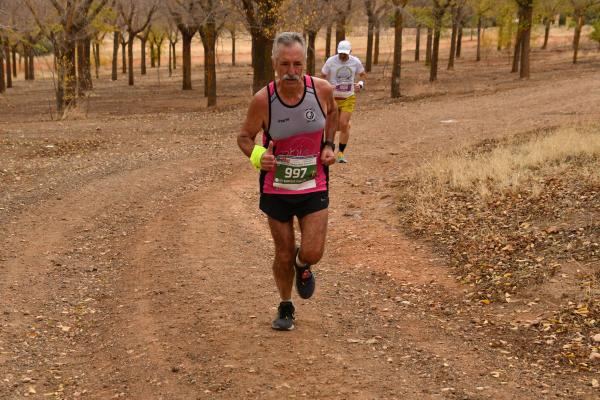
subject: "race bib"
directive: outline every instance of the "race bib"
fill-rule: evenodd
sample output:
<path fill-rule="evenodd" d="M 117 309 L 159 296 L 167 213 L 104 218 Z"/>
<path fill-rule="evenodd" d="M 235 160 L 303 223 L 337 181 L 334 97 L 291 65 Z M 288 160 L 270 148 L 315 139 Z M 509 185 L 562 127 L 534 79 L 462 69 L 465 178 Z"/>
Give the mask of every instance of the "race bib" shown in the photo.
<path fill-rule="evenodd" d="M 351 83 L 344 83 L 342 84 L 337 84 L 335 88 L 336 91 L 341 92 L 351 92 L 353 87 L 353 84 Z"/>
<path fill-rule="evenodd" d="M 317 156 L 298 156 L 278 155 L 276 158 L 276 168 L 273 187 L 289 190 L 303 190 L 317 187 L 315 178 L 317 173 Z"/>

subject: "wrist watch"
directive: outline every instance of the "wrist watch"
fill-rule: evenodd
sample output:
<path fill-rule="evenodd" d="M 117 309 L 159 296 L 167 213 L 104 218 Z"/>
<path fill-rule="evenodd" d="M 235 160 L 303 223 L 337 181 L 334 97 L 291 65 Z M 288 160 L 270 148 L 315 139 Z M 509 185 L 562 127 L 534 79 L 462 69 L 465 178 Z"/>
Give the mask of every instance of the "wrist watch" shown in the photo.
<path fill-rule="evenodd" d="M 335 151 L 335 145 L 333 141 L 326 140 L 324 143 L 324 147 L 325 146 L 329 145 L 331 147 L 332 151 Z"/>

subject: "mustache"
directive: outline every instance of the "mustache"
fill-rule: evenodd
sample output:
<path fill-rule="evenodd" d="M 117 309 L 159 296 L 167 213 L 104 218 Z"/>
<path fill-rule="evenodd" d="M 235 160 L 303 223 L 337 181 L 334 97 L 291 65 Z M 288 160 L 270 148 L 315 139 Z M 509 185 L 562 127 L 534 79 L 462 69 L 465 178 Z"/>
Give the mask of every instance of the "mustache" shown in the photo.
<path fill-rule="evenodd" d="M 282 78 L 284 80 L 294 81 L 298 81 L 300 80 L 300 76 L 295 74 L 284 74 Z"/>

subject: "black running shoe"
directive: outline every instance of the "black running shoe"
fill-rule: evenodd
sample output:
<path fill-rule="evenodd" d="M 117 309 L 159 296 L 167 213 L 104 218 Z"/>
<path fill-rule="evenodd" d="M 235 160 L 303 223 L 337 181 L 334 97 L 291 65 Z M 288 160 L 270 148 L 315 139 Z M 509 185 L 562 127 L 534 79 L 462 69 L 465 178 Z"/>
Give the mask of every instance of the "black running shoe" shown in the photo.
<path fill-rule="evenodd" d="M 309 299 L 313 295 L 315 288 L 315 280 L 314 275 L 310 269 L 311 266 L 307 264 L 306 266 L 301 267 L 297 265 L 295 261 L 299 251 L 299 247 L 296 250 L 296 257 L 294 261 L 296 281 L 296 288 L 299 296 L 304 299 Z"/>
<path fill-rule="evenodd" d="M 278 313 L 276 319 L 272 323 L 272 328 L 276 330 L 289 331 L 294 329 L 294 315 L 295 309 L 292 302 L 285 301 L 287 302 L 281 302 L 278 308 Z"/>

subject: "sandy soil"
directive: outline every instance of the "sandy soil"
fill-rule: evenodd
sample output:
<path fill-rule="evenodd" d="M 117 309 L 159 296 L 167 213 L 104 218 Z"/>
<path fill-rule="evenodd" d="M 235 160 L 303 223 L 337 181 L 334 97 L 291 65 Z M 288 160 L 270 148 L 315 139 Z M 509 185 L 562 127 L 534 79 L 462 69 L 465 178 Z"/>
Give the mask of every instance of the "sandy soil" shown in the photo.
<path fill-rule="evenodd" d="M 183 94 L 179 89 L 180 75 L 158 81 L 155 72 L 138 78 L 136 88 L 128 88 L 124 79 L 110 83 L 105 72 L 91 96 L 65 121 L 50 121 L 50 81 L 17 82 L 15 89 L 0 98 L 0 264 L 0 398 L 181 399 L 223 398 L 435 399 L 598 398 L 590 383 L 597 375 L 568 368 L 527 351 L 529 338 L 527 320 L 536 314 L 522 305 L 477 306 L 464 300 L 470 288 L 459 285 L 433 249 L 405 238 L 396 211 L 395 187 L 400 176 L 441 152 L 481 140 L 540 128 L 594 122 L 600 118 L 598 105 L 600 55 L 585 51 L 578 66 L 570 64 L 570 52 L 559 49 L 533 53 L 532 79 L 524 82 L 510 74 L 506 57 L 489 57 L 479 64 L 473 63 L 472 42 L 452 73 L 440 69 L 440 82 L 429 85 L 425 66 L 407 61 L 403 72 L 404 98 L 394 101 L 388 95 L 389 66 L 377 66 L 369 79 L 353 119 L 348 165 L 337 165 L 332 169 L 329 235 L 325 257 L 316 268 L 318 291 L 310 302 L 296 298 L 297 329 L 288 334 L 269 329 L 278 300 L 270 269 L 273 248 L 264 217 L 258 209 L 257 176 L 234 142 L 248 102 L 251 76 L 248 66 L 219 68 L 219 108 L 206 110 L 200 81 L 194 81 L 195 90 Z"/>

